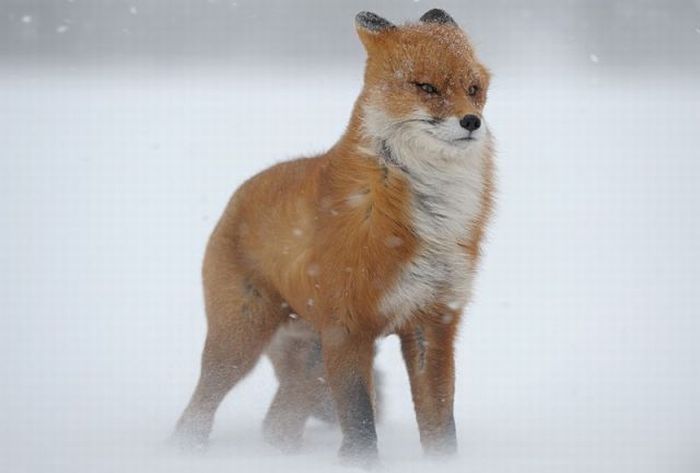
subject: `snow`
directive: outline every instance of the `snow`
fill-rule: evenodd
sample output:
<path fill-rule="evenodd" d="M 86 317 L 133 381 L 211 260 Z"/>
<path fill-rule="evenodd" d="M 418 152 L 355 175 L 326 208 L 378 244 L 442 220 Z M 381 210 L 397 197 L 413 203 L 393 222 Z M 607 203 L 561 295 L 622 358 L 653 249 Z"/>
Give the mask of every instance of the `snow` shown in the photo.
<path fill-rule="evenodd" d="M 279 160 L 325 149 L 341 135 L 360 84 L 361 72 L 356 66 L 315 75 L 287 69 L 210 69 L 198 66 L 185 69 L 106 68 L 59 70 L 12 67 L 0 69 L 0 124 L 3 152 L 0 162 L 0 308 L 0 372 L 4 381 L 0 396 L 0 466 L 3 471 L 103 472 L 349 471 L 336 461 L 339 432 L 316 422 L 308 427 L 302 452 L 289 457 L 263 444 L 259 426 L 277 385 L 267 360 L 229 396 L 220 410 L 208 452 L 185 456 L 167 448 L 166 439 L 194 387 L 205 328 L 200 290 L 200 263 L 206 239 L 233 189 L 254 173 Z M 693 78 L 646 77 L 642 74 L 607 75 L 593 83 L 583 72 L 563 76 L 538 72 L 495 76 L 486 115 L 498 141 L 499 191 L 497 210 L 471 307 L 467 309 L 458 345 L 456 416 L 461 450 L 458 458 L 436 465 L 444 472 L 694 472 L 700 464 L 699 292 L 700 270 L 700 211 L 697 121 L 700 92 Z M 377 363 L 384 372 L 384 419 L 379 428 L 381 458 L 385 471 L 423 471 L 437 466 L 422 456 L 397 340 L 389 338 L 381 342 Z"/>
<path fill-rule="evenodd" d="M 389 248 L 395 248 L 399 247 L 403 244 L 403 240 L 400 238 L 394 235 L 391 236 L 386 238 L 384 244 Z"/>
<path fill-rule="evenodd" d="M 596 64 L 599 63 L 599 57 L 595 54 L 590 54 L 589 57 L 590 61 Z"/>

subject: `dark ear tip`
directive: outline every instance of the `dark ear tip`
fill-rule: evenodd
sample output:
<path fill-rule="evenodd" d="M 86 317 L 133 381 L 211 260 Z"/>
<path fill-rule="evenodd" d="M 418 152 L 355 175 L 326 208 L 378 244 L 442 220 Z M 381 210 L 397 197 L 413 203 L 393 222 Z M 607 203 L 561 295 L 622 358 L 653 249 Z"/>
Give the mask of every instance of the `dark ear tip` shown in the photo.
<path fill-rule="evenodd" d="M 371 31 L 379 31 L 390 28 L 395 26 L 387 20 L 374 13 L 366 11 L 362 11 L 355 16 L 355 24 Z"/>
<path fill-rule="evenodd" d="M 430 23 L 449 24 L 456 25 L 456 23 L 452 17 L 442 9 L 435 8 L 428 11 L 422 16 L 420 17 L 420 21 Z"/>

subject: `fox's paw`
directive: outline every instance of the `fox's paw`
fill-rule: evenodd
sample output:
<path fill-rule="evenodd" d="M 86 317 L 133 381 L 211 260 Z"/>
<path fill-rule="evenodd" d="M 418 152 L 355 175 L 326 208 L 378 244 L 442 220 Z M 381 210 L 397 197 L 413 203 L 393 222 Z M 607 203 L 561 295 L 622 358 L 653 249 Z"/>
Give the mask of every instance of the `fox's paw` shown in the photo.
<path fill-rule="evenodd" d="M 267 419 L 263 426 L 263 436 L 265 441 L 270 445 L 285 453 L 296 453 L 301 449 L 302 443 L 302 430 L 298 429 L 292 429 L 281 424 Z"/>
<path fill-rule="evenodd" d="M 171 436 L 168 441 L 170 447 L 182 453 L 195 454 L 202 453 L 207 450 L 208 442 L 208 434 L 191 430 L 177 429 Z"/>
<path fill-rule="evenodd" d="M 342 465 L 360 468 L 366 470 L 373 470 L 381 467 L 376 444 L 372 445 L 351 445 L 344 442 L 339 451 L 339 458 Z"/>

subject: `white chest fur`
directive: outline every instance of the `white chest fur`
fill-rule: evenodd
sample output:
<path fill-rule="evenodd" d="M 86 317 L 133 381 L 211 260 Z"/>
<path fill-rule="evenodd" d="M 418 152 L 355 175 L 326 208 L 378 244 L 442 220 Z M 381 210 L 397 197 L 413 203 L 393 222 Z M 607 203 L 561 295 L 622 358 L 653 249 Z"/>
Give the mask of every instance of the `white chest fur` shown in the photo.
<path fill-rule="evenodd" d="M 412 224 L 419 241 L 418 251 L 410 261 L 406 263 L 394 285 L 385 294 L 380 303 L 379 311 L 391 319 L 389 331 L 398 327 L 420 310 L 437 301 L 443 302 L 453 309 L 459 310 L 465 305 L 469 298 L 473 278 L 473 265 L 463 247 L 458 244 L 467 241 L 475 225 L 483 204 L 482 196 L 485 188 L 489 142 L 490 138 L 487 133 L 464 149 L 436 143 L 435 139 L 414 134 L 404 136 L 398 133 L 385 141 L 395 158 L 404 167 L 412 189 Z"/>

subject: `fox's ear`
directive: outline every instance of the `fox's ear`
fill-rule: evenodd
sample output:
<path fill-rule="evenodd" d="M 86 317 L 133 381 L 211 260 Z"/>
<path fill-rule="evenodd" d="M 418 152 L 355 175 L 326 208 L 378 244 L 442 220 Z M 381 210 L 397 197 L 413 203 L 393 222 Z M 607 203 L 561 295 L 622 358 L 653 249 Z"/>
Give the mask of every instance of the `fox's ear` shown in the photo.
<path fill-rule="evenodd" d="M 376 33 L 385 30 L 394 28 L 396 27 L 392 23 L 376 14 L 371 12 L 364 11 L 359 13 L 355 16 L 355 24 L 358 29 L 364 29 Z"/>
<path fill-rule="evenodd" d="M 387 20 L 371 12 L 364 11 L 359 13 L 355 17 L 355 25 L 360 39 L 365 47 L 369 51 L 372 47 L 377 39 L 382 33 L 396 28 L 397 27 Z"/>
<path fill-rule="evenodd" d="M 453 18 L 447 13 L 444 10 L 435 8 L 437 9 L 432 9 L 426 12 L 420 19 L 421 22 L 430 23 L 448 24 L 452 25 L 457 26 L 457 24 Z"/>

